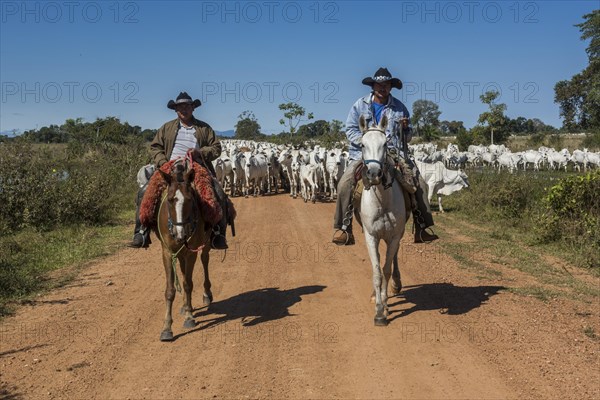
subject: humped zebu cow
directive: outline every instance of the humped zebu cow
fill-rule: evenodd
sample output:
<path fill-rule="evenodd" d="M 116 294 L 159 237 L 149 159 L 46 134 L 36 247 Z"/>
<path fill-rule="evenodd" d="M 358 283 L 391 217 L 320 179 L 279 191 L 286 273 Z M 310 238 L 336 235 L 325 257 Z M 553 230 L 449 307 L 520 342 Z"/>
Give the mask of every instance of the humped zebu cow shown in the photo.
<path fill-rule="evenodd" d="M 437 195 L 438 199 L 439 211 L 443 213 L 441 195 L 449 195 L 464 188 L 469 188 L 468 176 L 461 170 L 452 170 L 447 168 L 442 162 L 438 162 L 430 164 L 416 161 L 417 168 L 428 186 L 428 199 L 431 204 L 432 195 Z"/>

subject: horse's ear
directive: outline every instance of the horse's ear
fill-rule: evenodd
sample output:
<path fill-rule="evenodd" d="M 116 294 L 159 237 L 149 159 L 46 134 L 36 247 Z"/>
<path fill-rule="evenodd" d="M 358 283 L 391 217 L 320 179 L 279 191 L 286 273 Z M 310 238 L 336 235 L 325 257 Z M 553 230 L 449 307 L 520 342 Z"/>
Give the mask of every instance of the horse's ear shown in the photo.
<path fill-rule="evenodd" d="M 386 114 L 384 114 L 380 121 L 379 126 L 379 128 L 385 131 L 387 127 L 388 123 L 388 118 Z"/>
<path fill-rule="evenodd" d="M 165 181 L 170 185 L 172 180 L 172 176 L 171 175 L 166 173 L 160 169 L 158 169 L 158 171 L 162 176 Z"/>
<path fill-rule="evenodd" d="M 189 170 L 185 172 L 184 176 L 184 180 L 189 183 L 192 183 L 194 180 L 195 174 L 195 170 L 192 168 L 189 169 Z"/>
<path fill-rule="evenodd" d="M 359 119 L 359 128 L 362 134 L 364 134 L 367 130 L 368 129 L 365 117 L 363 116 L 365 115 L 361 115 Z"/>

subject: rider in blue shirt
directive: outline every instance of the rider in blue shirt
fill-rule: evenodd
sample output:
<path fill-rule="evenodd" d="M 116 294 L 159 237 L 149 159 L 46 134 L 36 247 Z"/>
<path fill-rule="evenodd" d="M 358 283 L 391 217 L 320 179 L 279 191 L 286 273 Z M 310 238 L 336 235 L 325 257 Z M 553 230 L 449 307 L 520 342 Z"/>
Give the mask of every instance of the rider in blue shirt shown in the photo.
<path fill-rule="evenodd" d="M 359 127 L 359 119 L 363 115 L 368 126 L 379 122 L 384 113 L 388 118 L 386 132 L 388 147 L 395 154 L 403 156 L 409 165 L 414 168 L 407 156 L 408 144 L 412 138 L 412 131 L 409 112 L 405 105 L 390 94 L 392 88 L 402 89 L 402 82 L 397 78 L 393 78 L 390 72 L 385 68 L 379 68 L 373 77 L 364 78 L 362 83 L 372 88 L 371 93 L 357 100 L 351 108 L 346 123 L 346 135 L 350 143 L 349 150 L 349 156 L 350 162 L 338 184 L 338 194 L 334 219 L 334 228 L 336 232 L 332 242 L 341 245 L 349 245 L 354 244 L 354 238 L 352 232 L 351 219 L 343 220 L 349 209 L 355 184 L 354 178 L 355 170 L 362 160 L 361 133 Z M 427 196 L 427 185 L 419 175 L 417 190 L 415 195 L 417 202 L 417 210 L 413 216 L 415 220 L 415 243 L 429 242 L 438 239 L 437 235 L 427 232 L 426 228 L 434 225 L 432 216 Z M 346 224 L 346 231 L 341 229 Z"/>

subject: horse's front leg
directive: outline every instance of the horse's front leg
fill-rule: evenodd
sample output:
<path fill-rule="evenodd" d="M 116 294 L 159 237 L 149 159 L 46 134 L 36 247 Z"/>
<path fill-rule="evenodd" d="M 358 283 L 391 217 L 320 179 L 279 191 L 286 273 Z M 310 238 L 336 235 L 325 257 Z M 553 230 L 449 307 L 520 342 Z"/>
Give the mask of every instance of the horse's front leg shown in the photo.
<path fill-rule="evenodd" d="M 382 295 L 382 275 L 380 265 L 380 256 L 378 248 L 379 240 L 365 230 L 365 242 L 366 242 L 372 266 L 372 279 L 374 291 L 372 297 L 375 301 L 375 311 L 376 313 L 374 321 L 376 326 L 386 326 L 387 322 L 384 310 L 384 305 Z"/>
<path fill-rule="evenodd" d="M 392 273 L 391 269 L 393 260 L 396 266 L 397 264 L 397 254 L 399 247 L 400 237 L 391 240 L 391 242 L 387 243 L 385 263 L 383 267 L 383 278 L 381 284 L 382 302 L 384 310 L 384 316 L 387 317 L 389 313 L 387 302 L 388 298 L 387 290 L 390 279 Z"/>
<path fill-rule="evenodd" d="M 165 295 L 166 307 L 166 311 L 163 329 L 160 338 L 161 341 L 173 341 L 172 324 L 173 321 L 172 316 L 172 305 L 175 297 L 174 276 L 174 270 L 172 264 L 171 252 L 163 247 L 163 264 L 165 269 L 166 283 Z"/>
<path fill-rule="evenodd" d="M 211 283 L 209 277 L 209 268 L 208 270 L 210 256 L 209 255 L 210 247 L 206 246 L 203 250 L 201 254 L 201 261 L 203 266 L 204 276 L 204 285 L 203 304 L 208 307 L 213 301 L 213 296 L 211 290 Z"/>
<path fill-rule="evenodd" d="M 192 302 L 193 280 L 193 275 L 194 267 L 197 256 L 197 254 L 193 252 L 188 252 L 179 257 L 182 273 L 184 277 L 183 285 L 184 293 L 184 303 L 181 309 L 181 314 L 185 316 L 184 324 L 184 328 L 190 329 L 195 327 L 195 323 L 192 312 L 193 311 Z"/>

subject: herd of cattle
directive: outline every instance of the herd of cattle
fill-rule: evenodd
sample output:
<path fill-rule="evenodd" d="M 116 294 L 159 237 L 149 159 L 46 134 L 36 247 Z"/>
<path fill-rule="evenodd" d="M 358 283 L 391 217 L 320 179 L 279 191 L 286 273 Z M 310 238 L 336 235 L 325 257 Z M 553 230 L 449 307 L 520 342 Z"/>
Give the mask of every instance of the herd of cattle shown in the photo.
<path fill-rule="evenodd" d="M 582 167 L 585 172 L 589 168 L 600 168 L 600 152 L 589 152 L 587 148 L 583 150 L 574 150 L 572 154 L 566 148 L 559 151 L 543 146 L 536 150 L 528 150 L 514 153 L 503 145 L 478 146 L 470 145 L 467 152 L 460 152 L 455 144 L 449 144 L 446 150 L 437 150 L 434 144 L 428 143 L 416 145 L 414 151 L 415 159 L 425 162 L 443 161 L 448 167 L 487 166 L 500 170 L 505 169 L 512 173 L 519 169 L 525 170 L 529 168 L 538 171 L 542 168 L 553 170 L 563 169 L 567 172 L 567 166 L 571 164 L 574 170 L 581 171 Z"/>
<path fill-rule="evenodd" d="M 222 140 L 223 153 L 213 163 L 218 179 L 223 187 L 232 197 L 276 193 L 283 190 L 295 198 L 299 195 L 306 201 L 314 202 L 318 199 L 335 200 L 337 184 L 349 162 L 348 153 L 340 148 L 325 149 L 317 145 L 311 147 L 295 148 L 289 145 L 276 145 L 271 143 L 242 140 Z M 468 178 L 464 171 L 465 167 L 482 167 L 486 166 L 500 170 L 506 169 L 512 173 L 519 169 L 529 168 L 538 171 L 542 168 L 553 169 L 566 169 L 569 163 L 577 170 L 600 167 L 600 153 L 576 150 L 571 155 L 567 149 L 559 151 L 544 147 L 535 150 L 513 153 L 503 145 L 477 146 L 470 146 L 467 152 L 460 152 L 455 144 L 451 144 L 444 150 L 438 150 L 436 144 L 426 143 L 410 146 L 418 168 L 429 188 L 428 196 L 430 201 L 433 196 L 437 194 L 439 209 L 443 212 L 440 195 L 448 195 L 469 186 Z"/>

